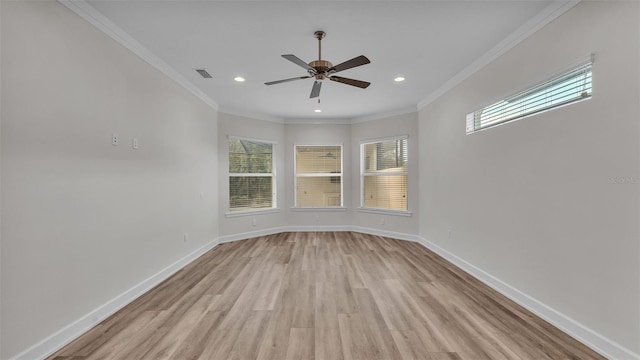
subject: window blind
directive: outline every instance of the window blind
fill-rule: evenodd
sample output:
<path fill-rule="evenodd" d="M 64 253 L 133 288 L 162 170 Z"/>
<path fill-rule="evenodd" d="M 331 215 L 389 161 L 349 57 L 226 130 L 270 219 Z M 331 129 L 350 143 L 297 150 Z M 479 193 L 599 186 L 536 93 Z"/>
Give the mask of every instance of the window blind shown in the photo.
<path fill-rule="evenodd" d="M 590 62 L 545 82 L 493 104 L 468 114 L 466 118 L 466 130 L 467 134 L 510 121 L 518 119 L 537 113 L 591 97 L 592 93 L 592 63 Z"/>
<path fill-rule="evenodd" d="M 235 138 L 229 138 L 229 205 L 231 211 L 235 211 L 275 207 L 275 203 L 273 155 L 273 144 L 265 142 Z"/>
<path fill-rule="evenodd" d="M 408 159 L 407 138 L 395 139 L 361 144 L 361 161 L 362 193 L 361 206 L 365 208 L 371 208 L 406 211 L 408 207 L 407 199 L 408 191 Z"/>
<path fill-rule="evenodd" d="M 338 207 L 342 206 L 342 145 L 295 145 L 295 174 L 296 182 L 295 207 Z"/>

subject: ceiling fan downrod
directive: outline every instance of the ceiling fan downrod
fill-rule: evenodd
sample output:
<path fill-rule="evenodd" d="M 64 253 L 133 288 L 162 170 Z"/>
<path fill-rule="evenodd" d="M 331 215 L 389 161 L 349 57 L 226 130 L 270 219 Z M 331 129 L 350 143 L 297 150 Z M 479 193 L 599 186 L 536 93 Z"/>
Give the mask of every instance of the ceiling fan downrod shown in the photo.
<path fill-rule="evenodd" d="M 314 33 L 314 35 L 318 40 L 318 52 L 319 54 L 318 61 L 322 60 L 321 51 L 321 42 L 324 37 L 325 37 L 326 33 L 323 31 L 319 30 Z"/>
<path fill-rule="evenodd" d="M 319 81 L 324 80 L 328 75 L 326 71 L 330 69 L 333 65 L 332 63 L 326 60 L 322 60 L 321 49 L 321 41 L 327 34 L 323 31 L 319 30 L 314 32 L 314 36 L 318 39 L 318 60 L 312 61 L 308 65 L 314 70 L 310 72 L 310 75 L 315 77 Z"/>

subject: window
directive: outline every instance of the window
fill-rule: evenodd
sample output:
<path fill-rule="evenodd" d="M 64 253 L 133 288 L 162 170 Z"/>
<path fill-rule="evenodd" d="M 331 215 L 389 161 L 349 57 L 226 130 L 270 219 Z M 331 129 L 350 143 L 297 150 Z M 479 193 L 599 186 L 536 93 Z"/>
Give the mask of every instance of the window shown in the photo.
<path fill-rule="evenodd" d="M 322 208 L 343 206 L 342 197 L 342 145 L 316 145 L 312 146 L 302 145 L 295 145 L 295 179 L 296 183 L 295 190 L 295 207 L 318 207 Z"/>
<path fill-rule="evenodd" d="M 592 93 L 592 62 L 590 62 L 545 82 L 467 115 L 466 122 L 466 130 L 468 134 L 507 122 L 522 118 L 540 112 L 578 101 L 590 98 Z"/>
<path fill-rule="evenodd" d="M 276 204 L 275 189 L 275 174 L 273 156 L 273 143 L 261 141 L 229 137 L 229 203 L 230 211 L 243 211 L 258 209 L 266 209 L 275 208 Z"/>
<path fill-rule="evenodd" d="M 366 208 L 406 211 L 408 210 L 407 196 L 408 162 L 407 137 L 403 137 L 381 141 L 361 143 L 361 184 L 362 192 L 361 207 Z"/>

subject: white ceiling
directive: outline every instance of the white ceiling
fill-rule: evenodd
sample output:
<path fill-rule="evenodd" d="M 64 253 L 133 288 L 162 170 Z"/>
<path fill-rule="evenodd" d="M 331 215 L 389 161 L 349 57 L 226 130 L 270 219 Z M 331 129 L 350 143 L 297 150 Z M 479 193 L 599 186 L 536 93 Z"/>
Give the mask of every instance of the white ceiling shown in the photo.
<path fill-rule="evenodd" d="M 268 118 L 291 119 L 354 119 L 371 117 L 380 114 L 415 110 L 418 104 L 501 42 L 552 5 L 552 1 L 349 1 L 91 1 L 87 3 L 217 103 L 220 111 Z M 317 29 L 326 31 L 322 52 L 323 58 L 337 64 L 362 54 L 371 59 L 371 64 L 347 70 L 337 75 L 372 82 L 370 88 L 362 89 L 330 81 L 324 81 L 319 103 L 308 97 L 314 80 L 306 79 L 267 87 L 264 82 L 305 75 L 305 70 L 282 58 L 280 54 L 294 54 L 305 61 L 317 59 L 317 41 L 312 35 Z M 194 68 L 205 68 L 213 75 L 213 79 L 203 79 L 195 72 Z M 392 80 L 400 74 L 407 79 L 402 84 Z M 238 75 L 247 79 L 243 84 L 233 80 Z M 313 113 L 319 107 L 323 113 Z"/>

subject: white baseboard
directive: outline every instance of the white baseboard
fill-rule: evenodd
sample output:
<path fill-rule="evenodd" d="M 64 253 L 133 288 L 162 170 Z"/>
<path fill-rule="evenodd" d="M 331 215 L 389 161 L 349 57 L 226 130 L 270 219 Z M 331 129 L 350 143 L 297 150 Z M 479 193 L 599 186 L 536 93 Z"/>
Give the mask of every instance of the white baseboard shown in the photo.
<path fill-rule="evenodd" d="M 259 230 L 237 234 L 222 236 L 191 253 L 138 284 L 53 334 L 15 356 L 10 360 L 25 360 L 42 359 L 52 354 L 108 317 L 136 299 L 217 245 L 223 243 L 286 232 L 307 232 L 320 231 L 324 232 L 339 231 L 352 231 L 407 240 L 416 241 L 416 235 L 406 234 L 367 228 L 350 226 L 287 226 Z"/>
<path fill-rule="evenodd" d="M 457 256 L 435 244 L 423 238 L 418 236 L 418 242 L 423 246 L 441 256 L 458 267 L 508 298 L 512 300 L 582 343 L 602 355 L 611 360 L 640 360 L 640 355 L 607 338 L 532 297 L 526 294 Z"/>
<path fill-rule="evenodd" d="M 104 320 L 148 291 L 208 251 L 212 249 L 219 243 L 217 239 L 203 246 L 153 275 L 89 313 L 85 315 L 48 337 L 15 356 L 10 360 L 26 360 L 43 359 L 61 348 Z"/>
<path fill-rule="evenodd" d="M 388 237 L 403 240 L 414 241 L 418 241 L 418 236 L 416 235 L 389 231 L 348 225 L 338 225 L 336 226 L 289 226 L 277 227 L 242 233 L 222 236 L 218 240 L 219 243 L 224 243 L 232 241 L 242 240 L 261 236 L 265 236 L 285 232 L 339 232 L 348 231 L 359 232 L 374 235 Z"/>
<path fill-rule="evenodd" d="M 284 227 L 276 227 L 274 228 L 264 229 L 253 231 L 235 234 L 220 236 L 218 239 L 218 243 L 224 243 L 241 240 L 244 240 L 257 237 L 270 235 L 275 234 L 286 231 Z"/>
<path fill-rule="evenodd" d="M 350 226 L 288 226 L 284 228 L 286 232 L 337 232 L 352 231 Z"/>
<path fill-rule="evenodd" d="M 417 242 L 420 238 L 416 235 L 403 233 L 395 232 L 384 230 L 368 228 L 356 226 L 351 226 L 351 231 L 363 233 L 373 235 L 387 237 L 402 240 Z"/>
<path fill-rule="evenodd" d="M 355 226 L 287 226 L 223 236 L 205 245 L 167 267 L 123 293 L 12 358 L 9 360 L 26 360 L 43 359 L 61 348 L 178 271 L 219 244 L 227 242 L 275 234 L 282 232 L 341 231 L 352 231 L 404 240 L 417 242 L 436 253 L 484 283 L 555 326 L 569 335 L 611 360 L 640 360 L 639 355 L 581 324 L 530 296 L 509 285 L 435 244 L 417 235 L 389 231 Z"/>
<path fill-rule="evenodd" d="M 324 232 L 335 231 L 351 231 L 351 226 L 284 226 L 282 227 L 277 227 L 236 234 L 226 235 L 219 237 L 219 243 L 224 243 L 233 241 L 242 240 L 285 232 L 311 232 L 320 231 Z"/>

